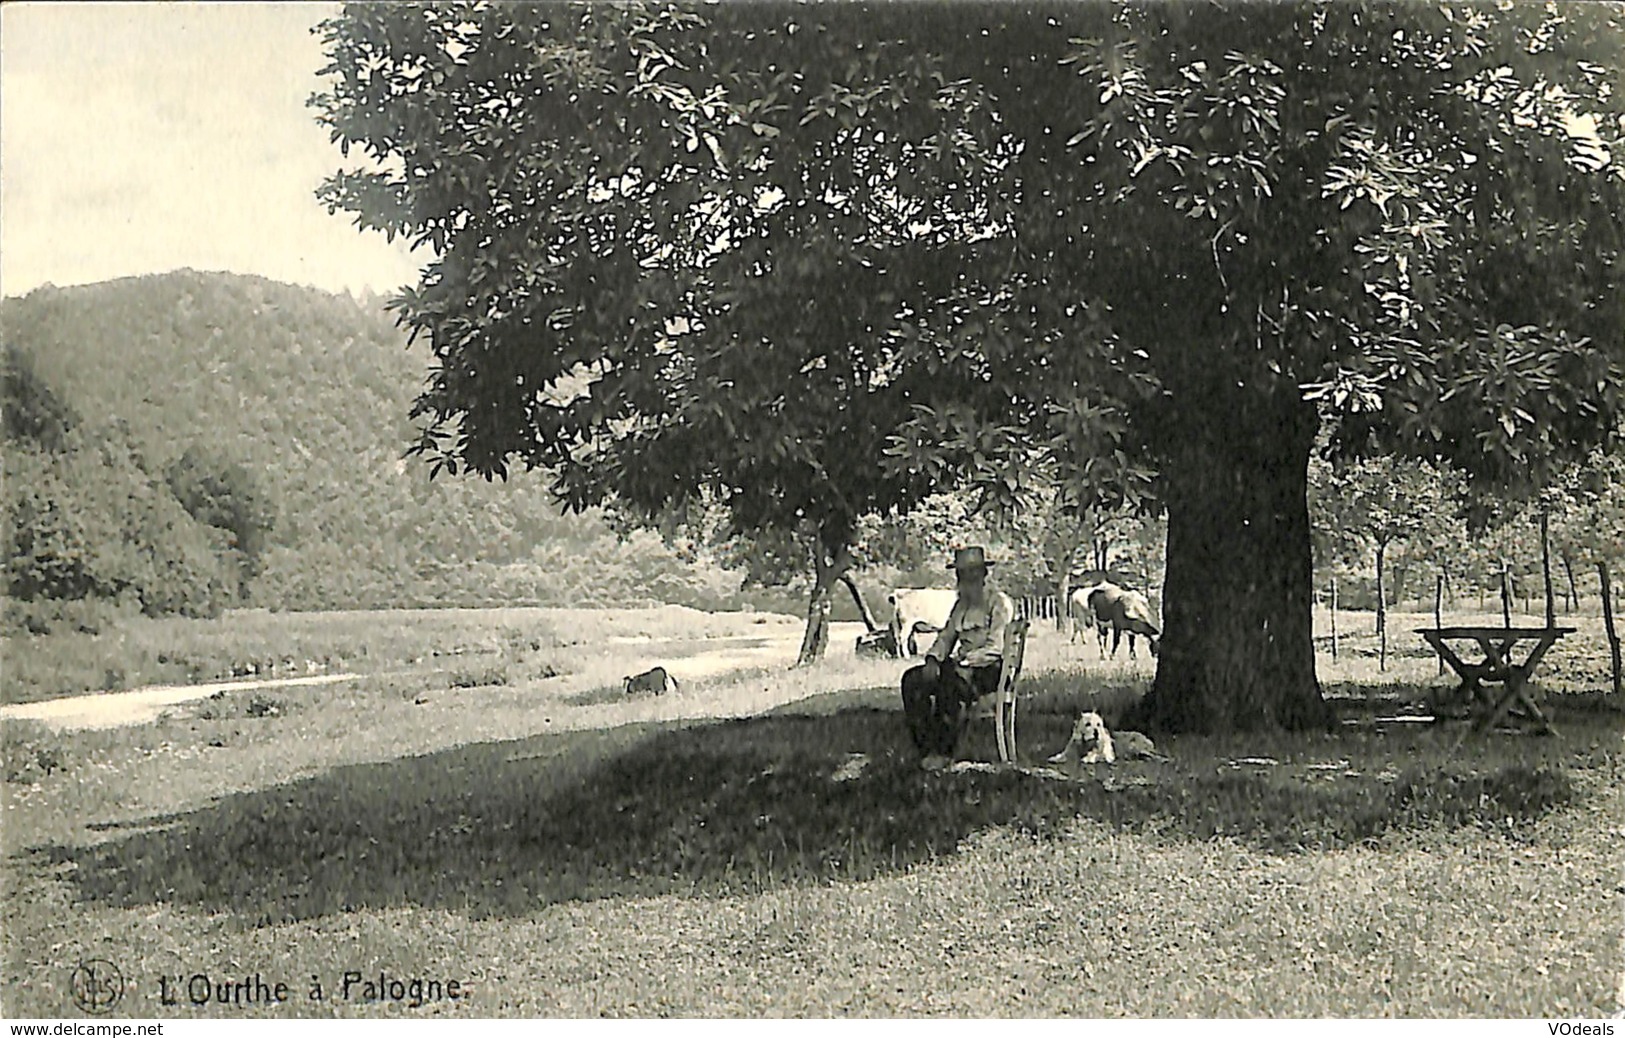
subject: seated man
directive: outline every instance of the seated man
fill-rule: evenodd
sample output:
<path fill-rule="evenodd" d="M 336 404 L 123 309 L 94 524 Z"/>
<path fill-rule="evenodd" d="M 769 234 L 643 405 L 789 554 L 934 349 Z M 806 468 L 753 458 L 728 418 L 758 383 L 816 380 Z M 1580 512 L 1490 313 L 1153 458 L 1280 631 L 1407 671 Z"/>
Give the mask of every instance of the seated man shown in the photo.
<path fill-rule="evenodd" d="M 981 546 L 956 550 L 952 567 L 956 574 L 957 596 L 946 624 L 926 654 L 926 662 L 903 673 L 901 687 L 905 713 L 910 732 L 928 770 L 939 770 L 948 764 L 967 725 L 972 704 L 975 700 L 996 690 L 1001 669 L 1001 655 L 1006 628 L 1013 618 L 1014 608 L 1009 597 L 987 586 L 989 563 Z"/>

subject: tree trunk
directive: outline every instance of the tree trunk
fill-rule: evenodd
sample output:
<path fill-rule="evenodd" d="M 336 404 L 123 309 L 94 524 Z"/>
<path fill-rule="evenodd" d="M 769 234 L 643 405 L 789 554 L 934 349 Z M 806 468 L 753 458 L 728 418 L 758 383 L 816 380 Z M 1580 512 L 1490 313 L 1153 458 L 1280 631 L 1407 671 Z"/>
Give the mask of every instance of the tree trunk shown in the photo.
<path fill-rule="evenodd" d="M 810 596 L 805 633 L 796 663 L 798 667 L 811 665 L 823 656 L 828 644 L 829 619 L 832 607 L 832 585 L 827 575 L 827 566 L 818 566 L 819 572 Z"/>
<path fill-rule="evenodd" d="M 1334 660 L 1338 658 L 1339 645 L 1337 623 L 1338 599 L 1338 584 L 1334 575 L 1331 583 L 1330 600 L 1330 617 L 1331 653 Z"/>
<path fill-rule="evenodd" d="M 839 580 L 848 588 L 868 633 L 873 633 L 878 630 L 878 626 L 850 572 L 841 573 Z"/>
<path fill-rule="evenodd" d="M 1161 481 L 1168 513 L 1167 558 L 1163 599 L 1164 630 L 1152 690 L 1132 711 L 1125 727 L 1212 733 L 1241 730 L 1326 728 L 1332 720 L 1315 675 L 1311 598 L 1313 579 L 1306 471 L 1318 417 L 1291 392 L 1276 398 L 1232 389 L 1228 400 L 1211 400 L 1179 411 Z"/>
<path fill-rule="evenodd" d="M 815 582 L 809 598 L 806 630 L 795 666 L 808 666 L 822 658 L 827 647 L 834 585 L 848 570 L 852 562 L 848 545 L 842 542 L 832 550 L 826 548 L 826 538 L 821 536 L 812 549 L 815 572 Z"/>
<path fill-rule="evenodd" d="M 1597 564 L 1605 632 L 1610 647 L 1612 690 L 1615 696 L 1622 695 L 1622 663 L 1621 640 L 1615 624 L 1609 566 L 1606 560 L 1599 560 Z"/>
<path fill-rule="evenodd" d="M 1393 583 L 1391 593 L 1390 603 L 1397 611 L 1401 608 L 1403 600 L 1403 591 L 1405 587 L 1409 569 L 1409 562 L 1404 560 L 1402 555 L 1402 561 L 1393 567 Z"/>
<path fill-rule="evenodd" d="M 1375 564 L 1376 592 L 1376 631 L 1379 641 L 1379 670 L 1385 669 L 1386 651 L 1386 603 L 1384 577 L 1384 566 L 1386 542 L 1379 542 L 1376 549 Z"/>
<path fill-rule="evenodd" d="M 1545 625 L 1550 628 L 1555 626 L 1555 611 L 1551 565 L 1551 556 L 1549 532 L 1549 516 L 1547 507 L 1543 504 L 1539 513 L 1539 524 L 1542 559 L 1543 587 L 1545 598 Z"/>
<path fill-rule="evenodd" d="M 1376 545 L 1376 637 L 1379 643 L 1383 643 L 1383 635 L 1388 634 L 1388 596 L 1383 585 L 1383 558 L 1388 552 L 1388 544 L 1378 541 Z"/>
<path fill-rule="evenodd" d="M 1056 628 L 1069 643 L 1073 633 L 1069 607 L 1069 597 L 1071 573 L 1081 545 L 1074 542 L 1071 548 L 1065 551 L 1059 565 L 1055 588 L 1057 609 L 1056 616 Z"/>
<path fill-rule="evenodd" d="M 1580 601 L 1572 563 L 1572 555 L 1567 551 L 1560 551 L 1560 559 L 1566 575 L 1568 588 L 1567 599 L 1568 605 L 1566 611 L 1571 612 L 1578 608 Z"/>
<path fill-rule="evenodd" d="M 1503 626 L 1510 628 L 1512 623 L 1510 618 L 1512 594 L 1509 571 L 1506 563 L 1503 561 L 1500 574 L 1500 588 L 1503 617 Z"/>

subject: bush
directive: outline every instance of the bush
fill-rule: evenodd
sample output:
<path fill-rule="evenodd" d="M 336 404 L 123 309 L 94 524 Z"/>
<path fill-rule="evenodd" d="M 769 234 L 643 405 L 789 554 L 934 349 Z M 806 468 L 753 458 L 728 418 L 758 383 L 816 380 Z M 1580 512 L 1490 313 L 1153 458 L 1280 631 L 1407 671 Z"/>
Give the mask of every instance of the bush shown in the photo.
<path fill-rule="evenodd" d="M 470 688 L 505 685 L 509 682 L 506 667 L 494 665 L 480 670 L 469 669 L 453 671 L 448 678 L 448 684 L 454 688 Z"/>
<path fill-rule="evenodd" d="M 5 781 L 15 783 L 32 784 L 57 772 L 67 770 L 69 762 L 67 753 L 57 738 L 42 726 L 8 721 L 0 729 L 0 752 L 3 756 Z"/>
<path fill-rule="evenodd" d="M 188 515 L 163 484 L 144 472 L 139 455 L 113 433 L 94 443 L 76 432 L 68 436 L 70 450 L 54 454 L 26 447 L 13 451 L 6 493 L 10 522 L 6 547 L 6 584 L 9 595 L 21 601 L 135 601 L 147 615 L 214 616 L 230 601 L 233 582 L 220 556 L 220 539 Z"/>
<path fill-rule="evenodd" d="M 230 720 L 244 718 L 259 718 L 280 716 L 289 712 L 289 706 L 284 700 L 258 692 L 243 696 L 222 690 L 212 695 L 196 708 L 195 716 L 202 720 Z"/>
<path fill-rule="evenodd" d="M 41 635 L 73 633 L 99 635 L 111 632 L 121 620 L 139 612 L 139 602 L 131 598 L 124 601 L 91 598 L 71 600 L 50 599 L 20 600 L 7 595 L 0 613 L 0 636 L 9 637 L 23 633 Z"/>

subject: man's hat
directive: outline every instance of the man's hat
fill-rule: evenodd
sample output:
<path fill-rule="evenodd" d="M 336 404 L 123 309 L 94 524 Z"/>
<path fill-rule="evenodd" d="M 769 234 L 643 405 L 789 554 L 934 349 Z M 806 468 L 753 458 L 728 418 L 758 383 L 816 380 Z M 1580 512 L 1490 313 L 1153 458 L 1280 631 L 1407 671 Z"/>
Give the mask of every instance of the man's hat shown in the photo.
<path fill-rule="evenodd" d="M 973 546 L 964 548 L 956 549 L 953 561 L 949 568 L 956 571 L 969 570 L 980 570 L 985 571 L 996 563 L 986 558 L 984 548 L 980 546 Z"/>

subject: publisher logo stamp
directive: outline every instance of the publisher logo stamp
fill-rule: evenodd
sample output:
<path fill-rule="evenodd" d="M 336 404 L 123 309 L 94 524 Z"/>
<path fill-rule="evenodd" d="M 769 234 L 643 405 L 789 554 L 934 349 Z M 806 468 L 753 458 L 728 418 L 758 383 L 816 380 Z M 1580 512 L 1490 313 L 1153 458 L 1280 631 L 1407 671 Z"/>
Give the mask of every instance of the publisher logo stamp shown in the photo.
<path fill-rule="evenodd" d="M 73 971 L 70 980 L 70 990 L 75 1005 L 86 1013 L 100 1015 L 111 1012 L 121 1000 L 124 993 L 124 978 L 116 965 L 106 959 L 92 959 L 80 963 Z"/>

